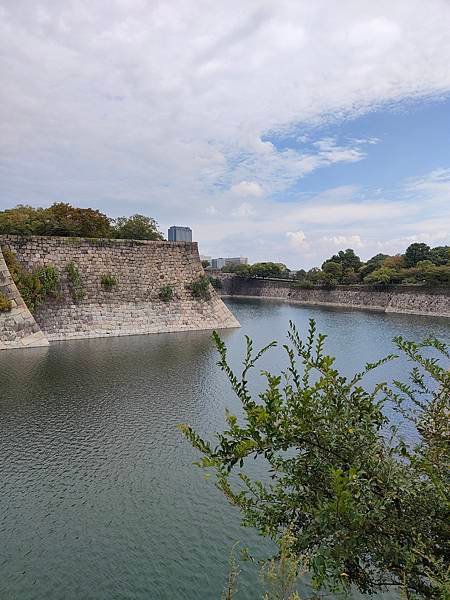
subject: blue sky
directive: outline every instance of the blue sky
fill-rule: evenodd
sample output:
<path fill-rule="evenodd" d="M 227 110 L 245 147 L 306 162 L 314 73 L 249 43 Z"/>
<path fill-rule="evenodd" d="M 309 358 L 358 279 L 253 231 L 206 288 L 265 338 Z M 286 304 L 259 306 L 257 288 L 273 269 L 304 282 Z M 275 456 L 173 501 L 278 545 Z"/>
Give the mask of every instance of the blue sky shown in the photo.
<path fill-rule="evenodd" d="M 402 180 L 419 175 L 425 175 L 434 169 L 448 167 L 450 160 L 450 97 L 443 96 L 439 99 L 406 101 L 384 107 L 356 118 L 334 122 L 321 127 L 300 129 L 310 139 L 298 142 L 299 135 L 273 136 L 267 135 L 266 139 L 270 141 L 279 149 L 289 148 L 311 151 L 315 140 L 322 138 L 332 138 L 343 144 L 351 144 L 352 140 L 364 139 L 373 140 L 373 144 L 365 146 L 366 158 L 351 164 L 333 164 L 324 169 L 313 172 L 295 186 L 291 193 L 302 192 L 307 187 L 309 193 L 317 193 L 333 186 L 350 185 L 354 184 L 374 188 L 383 188 L 393 191 Z M 288 200 L 287 196 L 281 194 L 279 200 Z"/>
<path fill-rule="evenodd" d="M 80 0 L 17 1 L 0 5 L 1 72 L 0 209 L 22 203 L 46 206 L 57 200 L 100 209 L 112 216 L 142 213 L 156 218 L 164 231 L 171 224 L 190 225 L 204 255 L 221 256 L 243 254 L 252 261 L 275 260 L 294 268 L 315 266 L 339 249 L 352 247 L 365 259 L 379 252 L 399 253 L 414 240 L 439 245 L 450 242 L 450 7 L 448 0 L 343 0 L 339 4 L 323 0 L 219 0 L 212 4 L 206 1 Z"/>

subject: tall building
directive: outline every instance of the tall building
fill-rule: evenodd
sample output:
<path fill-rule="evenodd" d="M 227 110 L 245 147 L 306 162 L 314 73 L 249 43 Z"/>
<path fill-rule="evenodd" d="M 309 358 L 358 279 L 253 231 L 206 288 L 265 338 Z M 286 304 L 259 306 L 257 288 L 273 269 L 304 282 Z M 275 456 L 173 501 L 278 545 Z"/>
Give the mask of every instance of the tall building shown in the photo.
<path fill-rule="evenodd" d="M 192 242 L 192 231 L 190 227 L 175 226 L 171 226 L 168 230 L 168 241 L 176 242 L 177 241 Z"/>

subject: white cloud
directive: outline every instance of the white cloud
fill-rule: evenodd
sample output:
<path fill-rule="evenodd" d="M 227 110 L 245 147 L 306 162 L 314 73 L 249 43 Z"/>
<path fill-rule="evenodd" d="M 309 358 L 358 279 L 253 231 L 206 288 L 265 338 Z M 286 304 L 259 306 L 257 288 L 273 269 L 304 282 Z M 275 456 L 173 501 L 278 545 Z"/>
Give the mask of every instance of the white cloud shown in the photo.
<path fill-rule="evenodd" d="M 139 212 L 154 216 L 162 223 L 190 224 L 199 241 L 226 254 L 240 247 L 254 259 L 299 260 L 292 243 L 302 244 L 299 231 L 306 236 L 312 264 L 319 262 L 328 249 L 339 245 L 332 240 L 360 234 L 365 253 L 375 252 L 379 236 L 395 245 L 408 236 L 436 236 L 449 231 L 449 217 L 444 204 L 450 201 L 450 171 L 443 169 L 410 181 L 391 201 L 388 190 L 373 192 L 348 185 L 313 196 L 304 188 L 301 196 L 283 204 L 272 201 L 309 174 L 332 165 L 351 164 L 366 158 L 378 139 L 361 133 L 361 137 L 343 140 L 332 136 L 315 139 L 310 125 L 331 124 L 410 98 L 438 98 L 450 91 L 450 3 L 446 0 L 315 1 L 305 0 L 245 0 L 146 2 L 142 0 L 117 0 L 111 3 L 45 0 L 34 3 L 18 0 L 2 3 L 0 25 L 0 67 L 2 74 L 0 154 L 2 158 L 0 209 L 19 202 L 46 204 L 59 199 L 83 206 L 94 205 L 114 216 Z M 274 140 L 285 133 L 292 136 L 294 147 L 278 147 Z M 258 199 L 256 210 L 247 200 Z"/>
<path fill-rule="evenodd" d="M 428 197 L 440 197 L 442 201 L 450 201 L 450 169 L 437 169 L 424 176 L 413 178 L 408 181 L 405 188 L 414 194 L 421 193 Z"/>
<path fill-rule="evenodd" d="M 356 162 L 365 158 L 366 154 L 362 151 L 360 147 L 362 144 L 373 143 L 373 141 L 359 140 L 354 142 L 356 147 L 341 147 L 336 144 L 336 140 L 332 138 L 324 138 L 313 143 L 319 150 L 319 156 L 323 162 L 329 163 L 348 162 Z"/>
<path fill-rule="evenodd" d="M 247 218 L 255 213 L 254 209 L 252 205 L 246 202 L 245 202 L 240 205 L 234 210 L 233 209 L 232 214 L 234 217 Z"/>
<path fill-rule="evenodd" d="M 241 196 L 248 196 L 259 197 L 263 195 L 263 190 L 260 185 L 256 182 L 252 181 L 241 181 L 240 183 L 236 184 L 231 187 L 231 192 L 236 195 Z"/>
<path fill-rule="evenodd" d="M 286 236 L 289 240 L 292 247 L 299 249 L 304 248 L 310 247 L 306 240 L 306 236 L 303 231 L 299 230 L 294 232 L 286 232 Z"/>
<path fill-rule="evenodd" d="M 208 247 L 218 240 L 222 253 L 233 248 L 235 253 L 249 256 L 251 261 L 272 260 L 285 263 L 292 268 L 317 266 L 337 251 L 350 247 L 357 251 L 364 260 L 380 252 L 395 253 L 403 252 L 412 241 L 422 241 L 432 245 L 450 244 L 450 197 L 441 193 L 426 194 L 420 189 L 414 195 L 411 191 L 411 181 L 407 182 L 394 190 L 376 190 L 373 196 L 370 191 L 351 186 L 330 189 L 320 194 L 305 198 L 300 202 L 274 204 L 265 199 L 258 202 L 258 212 L 249 220 L 244 221 L 223 217 L 220 222 L 198 225 L 195 231 L 200 239 L 208 239 Z M 436 178 L 430 174 L 420 179 L 426 181 Z M 396 199 L 389 202 L 385 197 L 394 195 Z"/>
<path fill-rule="evenodd" d="M 322 238 L 324 242 L 331 243 L 342 248 L 346 247 L 361 248 L 363 245 L 360 235 L 335 235 L 330 237 L 326 236 Z"/>
<path fill-rule="evenodd" d="M 394 102 L 410 97 L 437 95 L 450 90 L 450 4 L 445 0 L 380 0 L 375 3 L 347 0 L 340 2 L 298 0 L 273 3 L 249 0 L 241 4 L 220 0 L 213 5 L 197 2 L 150 3 L 134 0 L 106 4 L 45 0 L 36 4 L 20 1 L 4 3 L 0 28 L 3 58 L 0 150 L 8 159 L 2 199 L 42 202 L 56 197 L 90 203 L 94 197 L 102 207 L 121 213 L 124 202 L 158 213 L 203 211 L 215 186 L 224 180 L 228 187 L 239 181 L 256 182 L 268 193 L 282 189 L 298 178 L 330 163 L 359 161 L 365 155 L 360 139 L 346 145 L 324 144 L 314 153 L 279 151 L 263 137 L 267 132 L 289 131 L 297 124 L 352 116 L 385 102 Z"/>

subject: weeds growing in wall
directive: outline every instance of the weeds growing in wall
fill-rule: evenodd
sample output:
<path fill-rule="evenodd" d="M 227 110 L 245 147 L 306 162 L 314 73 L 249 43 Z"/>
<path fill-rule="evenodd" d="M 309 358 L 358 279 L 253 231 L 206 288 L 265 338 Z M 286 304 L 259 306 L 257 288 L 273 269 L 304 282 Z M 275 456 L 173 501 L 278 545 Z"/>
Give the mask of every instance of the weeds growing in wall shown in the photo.
<path fill-rule="evenodd" d="M 169 302 L 173 299 L 174 295 L 174 293 L 173 289 L 170 285 L 166 285 L 162 287 L 161 288 L 159 292 L 159 298 L 164 302 Z"/>
<path fill-rule="evenodd" d="M 223 287 L 222 281 L 218 278 L 210 276 L 208 278 L 212 286 L 216 289 L 222 289 Z"/>
<path fill-rule="evenodd" d="M 0 313 L 3 312 L 7 312 L 11 310 L 11 303 L 7 296 L 1 292 L 0 293 Z"/>
<path fill-rule="evenodd" d="M 60 277 L 57 269 L 53 266 L 47 266 L 31 271 L 26 270 L 18 261 L 15 254 L 7 248 L 2 249 L 4 258 L 9 270 L 10 274 L 30 312 L 34 312 L 37 307 L 50 297 L 57 297 L 60 291 Z"/>
<path fill-rule="evenodd" d="M 198 299 L 206 300 L 210 300 L 211 296 L 210 289 L 210 283 L 209 278 L 205 275 L 199 276 L 199 278 L 195 280 L 188 286 L 192 292 L 193 296 Z"/>
<path fill-rule="evenodd" d="M 72 298 L 74 302 L 78 302 L 82 300 L 85 296 L 85 291 L 79 269 L 77 265 L 72 261 L 66 266 L 66 271 L 68 279 L 69 287 Z"/>
<path fill-rule="evenodd" d="M 116 276 L 110 273 L 106 273 L 108 274 L 103 274 L 101 277 L 101 283 L 102 285 L 107 291 L 111 291 L 115 286 L 117 286 L 118 281 Z"/>

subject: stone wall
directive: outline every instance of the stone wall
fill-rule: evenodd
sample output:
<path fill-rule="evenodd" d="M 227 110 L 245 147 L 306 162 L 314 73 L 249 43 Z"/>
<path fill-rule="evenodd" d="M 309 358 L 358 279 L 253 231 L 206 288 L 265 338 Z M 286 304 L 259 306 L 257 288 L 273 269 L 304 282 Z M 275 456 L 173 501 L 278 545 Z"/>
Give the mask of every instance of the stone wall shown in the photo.
<path fill-rule="evenodd" d="M 49 340 L 62 340 L 74 338 L 113 336 L 234 327 L 238 327 L 239 323 L 210 286 L 211 299 L 207 301 L 195 298 L 188 286 L 203 273 L 196 243 L 117 240 L 45 237 L 0 236 L 0 245 L 14 252 L 23 267 L 29 270 L 52 265 L 59 271 L 61 278 L 61 290 L 58 298 L 47 300 L 35 310 L 34 317 L 35 321 Z M 71 284 L 66 269 L 72 261 L 79 270 L 84 298 L 75 302 L 71 293 Z M 163 302 L 159 297 L 161 288 L 168 285 L 173 289 L 174 297 L 170 302 Z M 109 290 L 101 283 L 102 275 L 113 275 L 118 283 Z M 0 322 L 8 317 L 9 313 L 1 313 Z"/>
<path fill-rule="evenodd" d="M 3 255 L 0 250 L 0 292 L 8 298 L 11 306 L 11 310 L 4 312 L 0 312 L 0 350 L 4 349 L 40 346 L 48 346 L 48 341 L 23 301 L 11 276 L 4 260 Z"/>
<path fill-rule="evenodd" d="M 369 288 L 365 286 L 342 286 L 329 290 L 321 288 L 307 289 L 300 288 L 293 282 L 276 280 L 254 279 L 244 279 L 231 274 L 216 272 L 210 274 L 220 279 L 222 283 L 221 295 L 230 295 L 273 298 L 277 298 L 303 304 L 339 307 L 346 307 L 387 312 L 450 317 L 450 289 L 435 289 L 419 288 L 412 286 L 399 286 L 385 290 Z"/>

